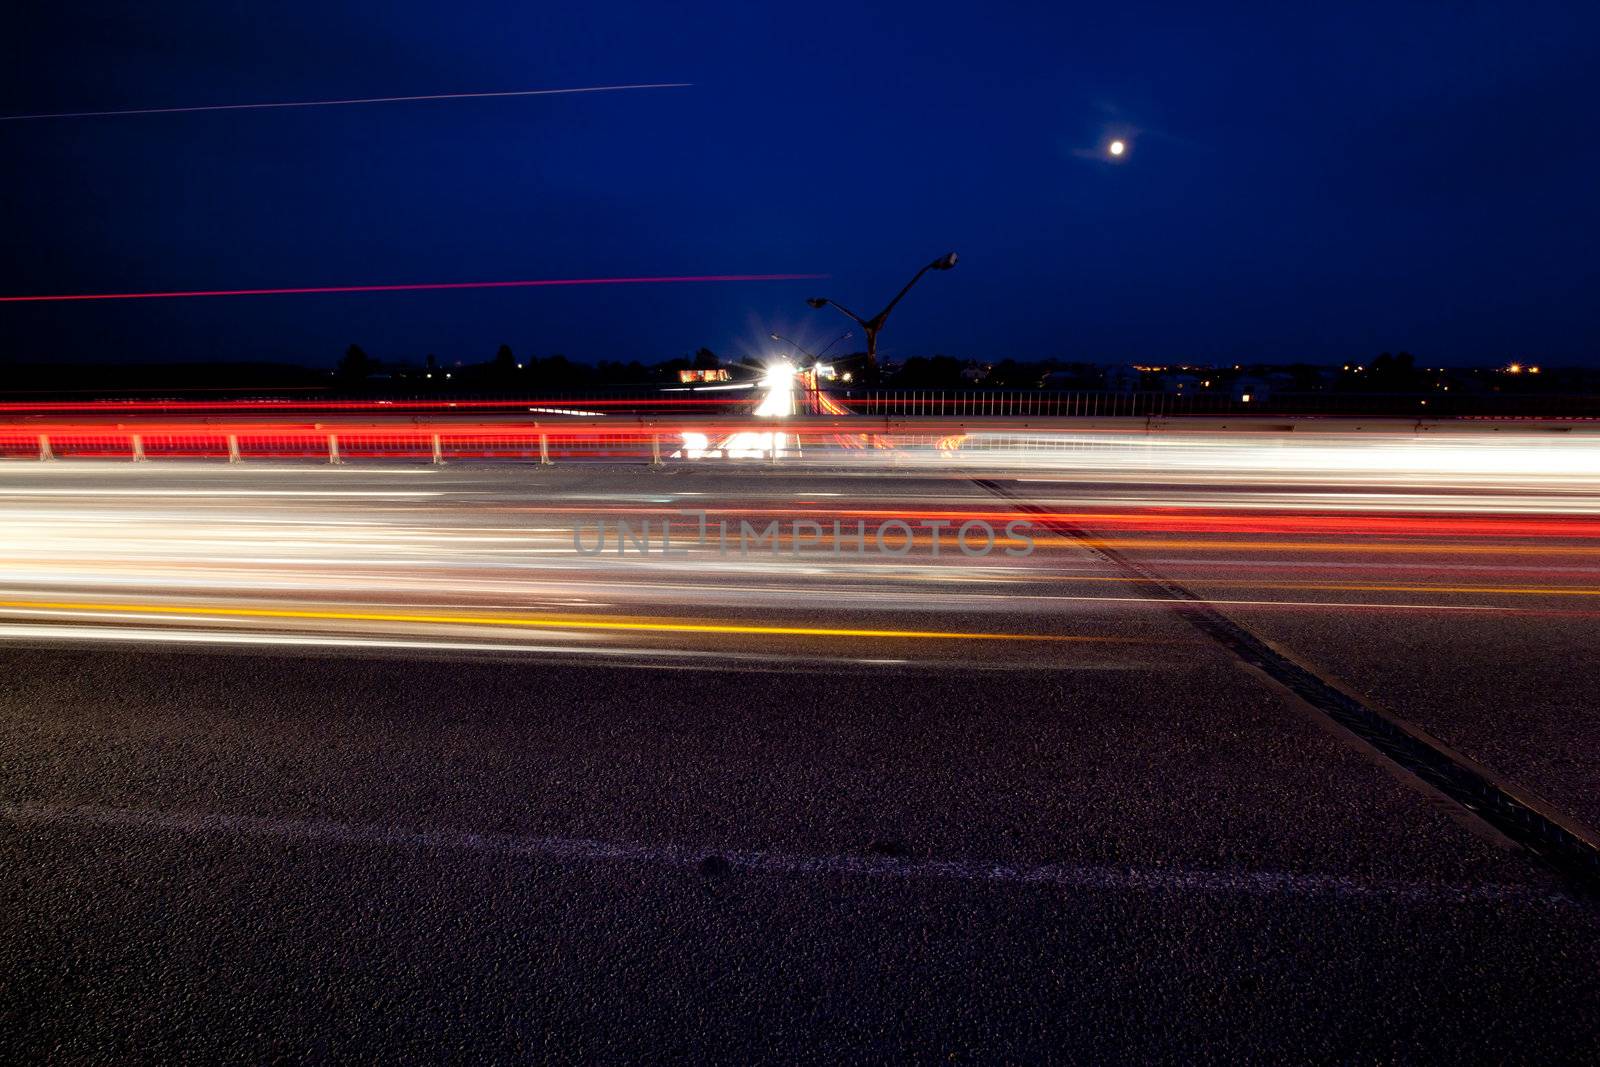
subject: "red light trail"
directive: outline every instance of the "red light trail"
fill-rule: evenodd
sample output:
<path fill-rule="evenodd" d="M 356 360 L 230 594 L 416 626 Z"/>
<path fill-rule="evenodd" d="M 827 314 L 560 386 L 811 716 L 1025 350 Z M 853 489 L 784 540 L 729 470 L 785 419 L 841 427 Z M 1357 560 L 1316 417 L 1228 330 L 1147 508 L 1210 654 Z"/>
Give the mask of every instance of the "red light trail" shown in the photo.
<path fill-rule="evenodd" d="M 581 286 L 813 280 L 828 278 L 823 274 L 792 273 L 788 274 L 742 274 L 679 276 L 658 276 L 523 280 L 302 287 L 111 293 L 25 295 L 0 296 L 0 303 L 51 302 L 306 294 L 335 294 L 340 293 Z"/>
<path fill-rule="evenodd" d="M 692 83 L 645 83 L 571 88 L 436 94 L 309 101 L 276 102 L 92 111 L 68 113 L 48 113 L 0 116 L 0 122 L 203 112 L 340 106 L 367 104 L 578 94 L 654 89 L 690 87 Z"/>

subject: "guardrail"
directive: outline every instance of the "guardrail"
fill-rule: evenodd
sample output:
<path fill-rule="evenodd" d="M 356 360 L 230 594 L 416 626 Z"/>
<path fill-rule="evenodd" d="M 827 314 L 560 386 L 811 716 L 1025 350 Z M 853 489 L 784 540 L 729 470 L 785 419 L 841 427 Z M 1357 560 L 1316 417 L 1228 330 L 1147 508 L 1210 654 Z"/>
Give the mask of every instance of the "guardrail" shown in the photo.
<path fill-rule="evenodd" d="M 1017 417 L 1145 417 L 1166 418 L 1197 415 L 1333 415 L 1367 417 L 1525 417 L 1600 418 L 1600 397 L 1568 394 L 1498 393 L 1441 390 L 1425 393 L 1385 393 L 1273 390 L 1264 386 L 1252 392 L 1193 392 L 1009 389 L 893 389 L 833 385 L 824 391 L 829 398 L 857 414 L 902 416 Z"/>
<path fill-rule="evenodd" d="M 285 396 L 268 394 L 231 396 L 155 395 L 96 398 L 8 393 L 0 396 L 0 419 L 23 417 L 179 417 L 204 416 L 229 417 L 315 415 L 460 414 L 499 414 L 558 413 L 587 409 L 599 413 L 662 414 L 727 410 L 736 405 L 750 406 L 759 383 L 746 382 L 714 389 L 692 386 L 624 389 L 551 391 L 533 395 L 446 393 L 430 395 L 337 395 Z"/>
<path fill-rule="evenodd" d="M 1600 418 L 1600 395 L 1437 391 L 1425 393 L 1385 393 L 1281 390 L 1187 392 L 973 388 L 959 389 L 892 389 L 832 383 L 799 397 L 812 414 L 848 414 L 887 417 L 960 417 L 1167 418 L 1205 415 L 1472 418 Z M 520 396 L 454 393 L 433 395 L 347 396 L 151 396 L 88 400 L 72 396 L 0 396 L 0 420 L 29 417 L 69 419 L 214 416 L 218 418 L 418 415 L 538 417 L 583 411 L 606 415 L 651 416 L 748 412 L 760 393 L 757 383 L 747 381 L 739 386 L 563 390 Z"/>
<path fill-rule="evenodd" d="M 177 425 L 106 426 L 96 425 L 43 425 L 0 428 L 0 458 L 48 461 L 64 459 L 121 459 L 136 462 L 167 459 L 209 459 L 238 463 L 254 460 L 315 460 L 337 465 L 350 460 L 410 460 L 437 464 L 465 460 L 512 460 L 549 464 L 559 461 L 665 462 L 671 458 L 775 459 L 800 453 L 806 445 L 802 434 L 765 422 L 745 428 L 716 427 L 694 422 L 694 429 L 633 423 L 601 427 L 588 422 L 539 426 L 496 424 L 476 426 L 411 426 L 387 424 L 349 424 L 301 427 L 261 423 L 236 426 Z"/>
<path fill-rule="evenodd" d="M 121 429 L 90 426 L 38 428 L 22 432 L 0 430 L 0 456 L 32 458 L 45 461 L 60 459 L 216 459 L 237 463 L 252 459 L 322 460 L 335 465 L 350 459 L 424 460 L 435 463 L 466 459 L 517 459 L 550 463 L 557 459 L 636 459 L 660 450 L 660 434 L 564 432 L 556 429 L 520 430 L 514 427 L 436 430 L 381 426 L 302 429 L 262 425 L 225 431 L 198 427 Z"/>
<path fill-rule="evenodd" d="M 167 459 L 207 459 L 237 463 L 253 460 L 304 460 L 337 464 L 351 460 L 395 460 L 434 463 L 469 460 L 508 460 L 542 464 L 571 461 L 645 462 L 658 465 L 680 460 L 758 460 L 771 463 L 807 458 L 831 461 L 948 458 L 1003 452 L 1084 451 L 1166 434 L 1392 434 L 1407 435 L 1562 434 L 1589 437 L 1600 450 L 1600 423 L 1541 420 L 1480 422 L 1403 419 L 1265 419 L 1226 417 L 1135 418 L 927 417 L 804 416 L 784 419 L 709 417 L 465 421 L 403 419 L 299 423 L 262 420 L 217 423 L 202 419 L 121 423 L 26 421 L 0 425 L 0 459 L 119 459 L 137 462 Z"/>

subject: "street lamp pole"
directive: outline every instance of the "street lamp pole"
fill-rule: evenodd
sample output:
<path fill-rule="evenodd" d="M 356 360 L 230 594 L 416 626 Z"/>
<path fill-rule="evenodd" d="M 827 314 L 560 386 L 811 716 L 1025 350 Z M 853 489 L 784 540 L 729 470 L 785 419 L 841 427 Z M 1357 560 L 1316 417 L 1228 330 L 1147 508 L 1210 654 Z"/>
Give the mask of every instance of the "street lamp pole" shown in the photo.
<path fill-rule="evenodd" d="M 772 340 L 789 345 L 798 353 L 809 358 L 814 362 L 820 362 L 823 356 L 837 344 L 850 336 L 850 331 L 846 331 L 832 341 L 818 353 L 813 353 L 801 346 L 797 342 L 776 333 L 769 334 Z"/>
<path fill-rule="evenodd" d="M 877 370 L 877 343 L 878 335 L 891 311 L 928 270 L 948 270 L 954 268 L 958 257 L 954 251 L 922 267 L 881 312 L 869 319 L 864 318 L 830 298 L 811 297 L 806 301 L 812 308 L 832 307 L 857 323 L 865 333 L 867 344 L 867 365 L 869 374 L 875 377 Z"/>

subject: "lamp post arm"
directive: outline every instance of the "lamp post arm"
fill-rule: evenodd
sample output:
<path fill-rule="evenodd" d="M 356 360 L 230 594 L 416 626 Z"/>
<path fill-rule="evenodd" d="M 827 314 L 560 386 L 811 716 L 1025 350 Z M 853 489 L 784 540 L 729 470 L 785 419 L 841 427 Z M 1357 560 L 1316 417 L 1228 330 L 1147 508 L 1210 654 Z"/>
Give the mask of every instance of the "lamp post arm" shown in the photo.
<path fill-rule="evenodd" d="M 828 344 L 815 358 L 819 360 L 824 356 L 836 345 L 841 341 L 850 336 L 850 333 L 847 331 L 840 335 Z"/>
<path fill-rule="evenodd" d="M 826 303 L 857 323 L 861 327 L 866 328 L 870 325 L 869 321 L 863 318 L 842 305 L 831 299 L 827 299 Z"/>
<path fill-rule="evenodd" d="M 773 339 L 789 345 L 798 353 L 814 360 L 819 358 L 802 347 L 797 343 L 786 337 L 774 333 L 770 335 Z"/>
<path fill-rule="evenodd" d="M 929 269 L 932 269 L 933 264 L 929 264 L 920 269 L 917 273 L 889 303 L 872 321 L 876 326 L 881 327 L 891 311 Z"/>

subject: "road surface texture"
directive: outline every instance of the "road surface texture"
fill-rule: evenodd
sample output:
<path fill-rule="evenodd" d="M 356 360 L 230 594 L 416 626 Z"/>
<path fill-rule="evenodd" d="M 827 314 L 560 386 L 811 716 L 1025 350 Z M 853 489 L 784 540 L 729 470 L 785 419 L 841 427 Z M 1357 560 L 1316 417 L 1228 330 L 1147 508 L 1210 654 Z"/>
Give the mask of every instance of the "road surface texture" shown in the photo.
<path fill-rule="evenodd" d="M 1600 463 L 1535 476 L 1503 454 L 1352 465 L 1307 454 L 1256 468 L 1206 449 L 1152 458 L 1115 442 L 1044 462 L 973 469 L 678 465 L 666 469 L 512 465 L 0 463 L 0 1058 L 14 1062 L 313 1059 L 932 1061 L 1593 1059 L 1600 1054 L 1600 911 L 1579 850 L 1546 851 L 1382 753 L 1173 601 L 1173 588 L 1587 844 L 1600 817 L 1600 712 L 1592 695 L 1600 589 Z M 582 554 L 602 523 L 674 520 L 675 552 Z M 718 549 L 718 522 L 777 522 L 780 548 Z M 954 528 L 977 517 L 998 529 L 997 545 L 979 558 L 951 549 Z M 1003 530 L 1027 521 L 1033 552 Z"/>

